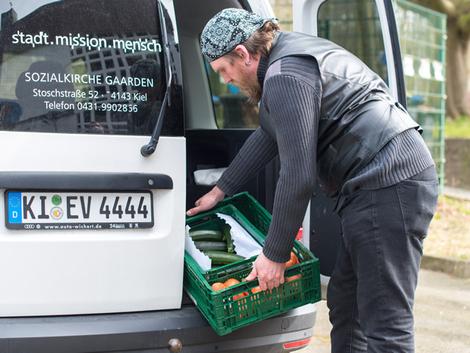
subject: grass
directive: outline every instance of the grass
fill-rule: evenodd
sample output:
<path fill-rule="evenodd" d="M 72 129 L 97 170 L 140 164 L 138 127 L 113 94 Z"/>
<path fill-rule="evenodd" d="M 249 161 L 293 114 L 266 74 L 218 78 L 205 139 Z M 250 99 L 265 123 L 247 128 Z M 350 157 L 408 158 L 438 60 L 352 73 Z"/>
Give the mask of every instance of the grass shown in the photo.
<path fill-rule="evenodd" d="M 460 118 L 454 119 L 446 118 L 445 134 L 445 138 L 470 138 L 470 116 L 461 116 Z"/>
<path fill-rule="evenodd" d="M 447 258 L 470 261 L 470 200 L 462 200 L 442 195 L 438 199 L 438 205 L 436 213 L 431 223 L 427 238 L 424 243 L 424 253 L 428 255 Z"/>

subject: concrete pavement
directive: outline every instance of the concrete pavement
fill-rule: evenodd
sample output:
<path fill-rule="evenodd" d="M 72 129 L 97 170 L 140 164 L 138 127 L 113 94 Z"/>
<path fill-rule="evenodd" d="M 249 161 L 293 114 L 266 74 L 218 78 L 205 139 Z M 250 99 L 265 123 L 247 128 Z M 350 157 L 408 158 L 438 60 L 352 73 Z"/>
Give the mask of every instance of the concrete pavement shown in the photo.
<path fill-rule="evenodd" d="M 470 279 L 465 279 L 453 277 L 446 274 L 421 269 L 416 295 L 415 308 L 416 353 L 470 353 Z M 325 300 L 317 304 L 318 310 L 317 321 L 314 331 L 314 336 L 310 346 L 296 352 L 303 353 L 330 353 L 330 342 L 329 333 L 331 326 L 328 320 L 328 311 Z"/>

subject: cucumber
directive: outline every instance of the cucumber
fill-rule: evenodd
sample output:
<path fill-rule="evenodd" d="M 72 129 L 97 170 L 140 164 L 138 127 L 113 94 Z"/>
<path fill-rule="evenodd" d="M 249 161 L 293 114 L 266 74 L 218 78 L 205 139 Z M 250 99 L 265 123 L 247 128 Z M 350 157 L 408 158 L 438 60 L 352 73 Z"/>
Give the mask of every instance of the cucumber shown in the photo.
<path fill-rule="evenodd" d="M 215 265 L 221 265 L 228 264 L 239 261 L 245 259 L 242 256 L 225 252 L 221 251 L 212 250 L 210 251 L 206 251 L 205 254 L 212 260 L 212 264 Z"/>
<path fill-rule="evenodd" d="M 218 230 L 206 230 L 203 229 L 199 230 L 189 231 L 189 234 L 193 241 L 197 241 L 201 240 L 209 241 L 213 240 L 217 241 L 218 240 L 222 240 L 222 232 Z"/>
<path fill-rule="evenodd" d="M 194 243 L 197 248 L 202 251 L 208 251 L 212 250 L 225 251 L 227 250 L 227 246 L 226 242 L 222 241 L 209 241 L 201 240 L 199 241 L 195 241 Z"/>
<path fill-rule="evenodd" d="M 227 224 L 223 227 L 222 235 L 223 233 L 223 238 L 226 242 L 226 248 L 228 253 L 235 253 L 235 249 L 231 235 L 230 231 L 231 227 Z"/>

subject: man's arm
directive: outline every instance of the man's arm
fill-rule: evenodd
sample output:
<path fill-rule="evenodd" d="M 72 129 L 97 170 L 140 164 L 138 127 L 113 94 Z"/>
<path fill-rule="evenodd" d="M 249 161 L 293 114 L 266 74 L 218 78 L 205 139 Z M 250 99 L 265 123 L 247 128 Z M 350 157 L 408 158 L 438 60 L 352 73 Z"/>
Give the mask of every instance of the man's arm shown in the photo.
<path fill-rule="evenodd" d="M 264 131 L 262 127 L 258 127 L 246 141 L 228 168 L 222 175 L 216 185 L 228 195 L 232 195 L 238 190 L 240 186 L 247 182 L 251 178 L 258 174 L 278 153 L 276 142 Z"/>
<path fill-rule="evenodd" d="M 319 99 L 319 92 L 310 85 L 294 77 L 281 75 L 277 75 L 269 79 L 265 86 L 270 112 L 270 116 L 275 127 L 281 165 L 280 175 L 277 183 L 271 223 L 263 252 L 269 259 L 279 262 L 284 262 L 290 259 L 290 252 L 297 232 L 302 223 L 307 206 L 312 194 L 316 181 L 316 164 L 317 154 L 318 124 L 320 112 Z"/>
<path fill-rule="evenodd" d="M 280 176 L 277 184 L 273 210 L 272 220 L 263 250 L 254 265 L 254 271 L 247 277 L 247 281 L 257 277 L 263 290 L 275 287 L 284 282 L 284 262 L 289 259 L 295 236 L 302 223 L 306 209 L 314 188 L 316 180 L 316 161 L 319 117 L 320 113 L 319 99 L 319 89 L 301 79 L 283 74 L 270 77 L 265 84 L 265 92 L 271 120 L 275 128 L 278 147 L 281 164 Z"/>

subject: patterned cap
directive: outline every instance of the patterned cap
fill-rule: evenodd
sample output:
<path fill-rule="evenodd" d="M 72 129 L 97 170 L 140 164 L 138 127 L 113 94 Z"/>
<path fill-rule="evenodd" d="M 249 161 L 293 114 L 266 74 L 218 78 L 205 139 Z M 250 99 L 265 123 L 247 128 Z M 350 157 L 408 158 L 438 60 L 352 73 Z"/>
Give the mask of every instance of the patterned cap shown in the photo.
<path fill-rule="evenodd" d="M 245 42 L 254 32 L 262 27 L 267 21 L 276 21 L 276 18 L 264 19 L 260 16 L 254 13 L 242 9 L 232 8 L 226 8 L 211 18 L 204 28 L 201 35 L 201 49 L 203 54 L 211 61 L 217 59 L 233 50 L 238 45 Z"/>

